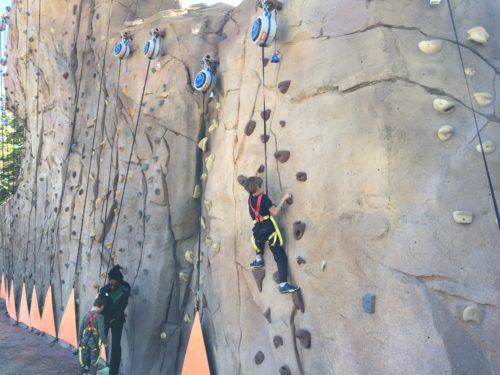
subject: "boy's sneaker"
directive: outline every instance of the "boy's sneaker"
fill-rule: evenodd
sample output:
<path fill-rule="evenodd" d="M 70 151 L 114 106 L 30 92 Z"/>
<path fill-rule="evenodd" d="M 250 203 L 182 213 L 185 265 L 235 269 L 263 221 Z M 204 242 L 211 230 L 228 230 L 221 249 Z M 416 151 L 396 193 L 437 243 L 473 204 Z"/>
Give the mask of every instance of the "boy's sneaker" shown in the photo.
<path fill-rule="evenodd" d="M 281 294 L 292 293 L 297 291 L 300 290 L 300 287 L 292 285 L 287 282 L 282 286 L 280 285 L 278 289 L 279 293 Z"/>
<path fill-rule="evenodd" d="M 254 261 L 250 263 L 250 267 L 253 268 L 260 268 L 264 267 L 265 263 L 263 259 L 255 259 Z"/>

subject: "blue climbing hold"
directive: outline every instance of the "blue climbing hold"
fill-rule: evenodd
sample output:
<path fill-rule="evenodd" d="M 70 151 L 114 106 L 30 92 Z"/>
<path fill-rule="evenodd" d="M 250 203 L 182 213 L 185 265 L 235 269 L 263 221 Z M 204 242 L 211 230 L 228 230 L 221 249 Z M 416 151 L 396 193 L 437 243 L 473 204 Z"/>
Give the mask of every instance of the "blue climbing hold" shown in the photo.
<path fill-rule="evenodd" d="M 373 314 L 375 311 L 375 295 L 368 293 L 363 296 L 362 303 L 364 311 L 367 313 Z"/>
<path fill-rule="evenodd" d="M 278 53 L 274 53 L 271 58 L 271 63 L 279 63 L 280 61 L 280 57 Z"/>

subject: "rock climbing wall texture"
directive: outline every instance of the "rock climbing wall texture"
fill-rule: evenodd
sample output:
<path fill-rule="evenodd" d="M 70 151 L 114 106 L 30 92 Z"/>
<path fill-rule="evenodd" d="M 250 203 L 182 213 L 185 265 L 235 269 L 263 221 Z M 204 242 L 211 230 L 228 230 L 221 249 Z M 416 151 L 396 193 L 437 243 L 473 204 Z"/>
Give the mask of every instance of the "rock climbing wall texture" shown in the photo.
<path fill-rule="evenodd" d="M 118 63 L 108 50 L 99 118 L 96 112 L 110 1 L 42 1 L 42 32 L 36 33 L 37 2 L 29 1 L 30 19 L 26 35 L 26 1 L 17 2 L 12 13 L 7 84 L 11 108 L 17 101 L 19 115 L 28 114 L 27 148 L 18 195 L 2 207 L 0 263 L 15 278 L 18 296 L 25 276 L 29 296 L 34 282 L 41 295 L 51 280 L 58 320 L 74 282 L 80 315 L 91 301 L 106 269 L 117 206 L 120 198 L 147 63 L 140 50 L 153 26 L 167 31 L 161 57 L 152 63 L 112 261 L 125 267 L 126 279 L 134 284 L 124 339 L 124 374 L 178 374 L 193 317 L 193 297 L 199 209 L 203 215 L 201 283 L 206 343 L 214 374 L 449 374 L 458 373 L 491 374 L 500 373 L 500 294 L 498 232 L 473 119 L 475 110 L 495 187 L 499 185 L 500 106 L 498 100 L 500 64 L 500 2 L 493 0 L 451 1 L 473 102 L 469 98 L 446 0 L 434 8 L 425 1 L 400 0 L 382 1 L 286 1 L 278 17 L 278 46 L 282 59 L 280 64 L 267 63 L 265 86 L 262 82 L 260 49 L 251 43 L 248 32 L 259 11 L 251 0 L 234 9 L 224 5 L 181 9 L 176 1 L 115 2 L 108 43 L 111 47 L 122 30 L 133 33 L 133 56 L 123 61 L 117 101 Z M 264 175 L 263 117 L 268 118 L 268 177 L 270 197 L 276 201 L 286 192 L 293 192 L 293 202 L 278 220 L 284 233 L 292 281 L 303 287 L 301 294 L 278 296 L 273 255 L 266 251 L 266 271 L 253 275 L 248 266 L 253 257 L 246 195 L 237 176 Z M 208 105 L 205 125 L 201 122 L 202 98 L 190 88 L 193 75 L 200 67 L 199 59 L 207 52 L 219 59 L 217 92 Z M 96 135 L 87 206 L 83 207 L 94 130 Z M 40 64 L 40 113 L 36 122 L 36 63 Z M 81 219 L 85 211 L 80 258 L 77 254 Z M 198 143 L 203 137 L 203 158 L 198 157 Z M 194 188 L 202 172 L 203 188 Z M 262 114 L 264 92 L 268 111 Z M 275 46 L 265 49 L 269 59 Z"/>

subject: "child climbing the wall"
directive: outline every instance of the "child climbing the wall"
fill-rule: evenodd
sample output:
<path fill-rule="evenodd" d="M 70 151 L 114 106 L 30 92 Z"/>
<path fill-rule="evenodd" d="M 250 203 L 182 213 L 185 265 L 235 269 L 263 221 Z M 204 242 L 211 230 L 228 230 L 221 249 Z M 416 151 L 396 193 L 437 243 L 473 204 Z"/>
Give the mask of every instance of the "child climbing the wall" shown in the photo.
<path fill-rule="evenodd" d="M 265 263 L 263 257 L 264 250 L 266 242 L 269 242 L 269 246 L 272 252 L 277 265 L 279 276 L 279 285 L 278 290 L 280 294 L 297 292 L 301 288 L 288 283 L 288 263 L 287 256 L 283 248 L 284 242 L 281 232 L 274 217 L 279 215 L 287 199 L 291 198 L 291 194 L 287 194 L 282 198 L 276 207 L 264 191 L 262 178 L 258 177 L 248 177 L 242 184 L 250 195 L 248 200 L 250 216 L 254 222 L 252 242 L 254 248 L 256 252 L 256 258 L 250 265 L 252 269 L 264 267 Z"/>
<path fill-rule="evenodd" d="M 104 316 L 101 314 L 105 306 L 106 300 L 103 296 L 98 296 L 91 308 L 83 318 L 79 328 L 79 375 L 86 374 L 96 375 L 100 354 L 101 344 L 108 345 L 108 341 L 105 332 L 105 327 Z"/>

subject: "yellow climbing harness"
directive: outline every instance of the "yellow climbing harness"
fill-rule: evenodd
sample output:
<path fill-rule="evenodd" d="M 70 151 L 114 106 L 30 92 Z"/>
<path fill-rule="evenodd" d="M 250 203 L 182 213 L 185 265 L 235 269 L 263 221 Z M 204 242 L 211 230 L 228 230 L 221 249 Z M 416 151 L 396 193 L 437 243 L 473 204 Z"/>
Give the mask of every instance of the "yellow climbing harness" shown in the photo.
<path fill-rule="evenodd" d="M 270 215 L 263 217 L 264 221 L 270 219 L 273 224 L 275 230 L 268 238 L 268 239 L 270 246 L 275 246 L 277 241 L 279 240 L 279 245 L 282 246 L 284 245 L 284 242 L 282 234 L 280 230 L 274 217 Z M 252 236 L 252 245 L 256 252 L 260 252 L 261 251 L 257 246 L 255 242 L 255 238 L 256 237 Z M 254 223 L 256 222 L 258 221 L 254 221 Z"/>

